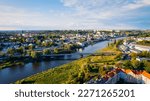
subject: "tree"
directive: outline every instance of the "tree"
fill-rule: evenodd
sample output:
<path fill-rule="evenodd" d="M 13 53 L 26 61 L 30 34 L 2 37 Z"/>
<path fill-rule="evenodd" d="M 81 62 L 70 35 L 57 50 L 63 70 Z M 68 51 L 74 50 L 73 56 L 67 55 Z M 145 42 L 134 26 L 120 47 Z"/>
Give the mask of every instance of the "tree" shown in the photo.
<path fill-rule="evenodd" d="M 148 72 L 150 73 L 150 62 L 146 61 L 143 61 L 144 65 L 145 65 L 144 69 Z"/>
<path fill-rule="evenodd" d="M 44 55 L 47 55 L 51 53 L 49 49 L 44 49 L 43 52 Z"/>
<path fill-rule="evenodd" d="M 132 52 L 130 55 L 133 60 L 135 60 L 137 58 L 137 54 Z"/>
<path fill-rule="evenodd" d="M 65 44 L 65 48 L 68 50 L 71 50 L 72 46 L 73 45 L 68 44 L 66 46 Z"/>
<path fill-rule="evenodd" d="M 85 75 L 83 71 L 81 71 L 82 72 L 79 72 L 78 76 L 78 80 L 82 85 L 84 83 L 84 79 Z"/>
<path fill-rule="evenodd" d="M 146 51 L 143 51 L 143 52 L 136 54 L 141 57 L 146 57 L 150 58 L 150 52 Z"/>
<path fill-rule="evenodd" d="M 116 44 L 117 40 L 116 42 L 116 38 L 114 41 L 114 44 Z"/>
<path fill-rule="evenodd" d="M 128 60 L 126 60 L 123 64 L 124 68 L 127 69 L 133 69 L 133 67 L 130 61 Z"/>
<path fill-rule="evenodd" d="M 124 40 L 119 40 L 113 43 L 117 46 L 115 47 L 117 47 L 124 42 L 122 41 Z"/>
<path fill-rule="evenodd" d="M 48 46 L 48 42 L 44 42 L 46 41 L 42 42 L 42 46 L 48 47 L 46 46 Z"/>
<path fill-rule="evenodd" d="M 59 52 L 58 48 L 54 48 L 54 53 L 57 53 L 55 54 L 59 53 Z"/>
<path fill-rule="evenodd" d="M 132 63 L 132 67 L 133 65 L 134 69 L 139 70 L 143 70 L 144 68 L 144 63 L 136 60 L 133 60 Z"/>
<path fill-rule="evenodd" d="M 45 42 L 45 40 L 42 44 L 42 46 L 49 47 L 47 46 L 51 46 L 55 43 L 51 42 Z"/>
<path fill-rule="evenodd" d="M 122 68 L 122 63 L 118 62 L 120 63 L 116 63 L 115 66 L 118 68 Z"/>
<path fill-rule="evenodd" d="M 29 49 L 32 50 L 33 50 L 34 46 L 35 45 L 29 45 Z"/>
<path fill-rule="evenodd" d="M 31 57 L 35 59 L 38 58 L 39 58 L 40 54 L 40 53 L 35 51 L 31 51 Z"/>
<path fill-rule="evenodd" d="M 109 41 L 107 45 L 109 48 L 110 44 Z"/>
<path fill-rule="evenodd" d="M 23 54 L 24 52 L 24 47 L 20 46 L 22 47 L 20 47 L 17 49 L 17 53 Z"/>
<path fill-rule="evenodd" d="M 147 67 L 143 68 L 149 73 L 150 73 L 150 67 L 145 66 Z"/>
<path fill-rule="evenodd" d="M 14 55 L 15 51 L 16 50 L 12 48 L 8 48 L 7 50 L 7 54 Z"/>
<path fill-rule="evenodd" d="M 55 44 L 52 42 L 48 42 L 48 46 L 50 47 L 51 46 Z"/>
<path fill-rule="evenodd" d="M 41 41 L 40 40 L 36 40 L 36 44 L 39 46 L 41 46 Z"/>

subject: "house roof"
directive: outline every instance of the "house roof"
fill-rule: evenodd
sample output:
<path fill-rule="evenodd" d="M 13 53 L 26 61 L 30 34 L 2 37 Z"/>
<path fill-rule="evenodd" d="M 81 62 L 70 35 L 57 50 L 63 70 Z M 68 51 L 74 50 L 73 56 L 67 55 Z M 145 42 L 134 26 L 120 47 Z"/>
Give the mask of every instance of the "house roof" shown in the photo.
<path fill-rule="evenodd" d="M 103 77 L 103 78 L 106 82 L 109 78 L 107 75 Z"/>
<path fill-rule="evenodd" d="M 109 77 L 113 77 L 115 74 L 115 72 L 110 72 L 108 73 Z"/>
<path fill-rule="evenodd" d="M 129 70 L 131 69 L 127 69 L 126 71 L 125 69 L 125 73 L 127 73 L 127 74 L 133 71 Z"/>
<path fill-rule="evenodd" d="M 140 70 L 141 71 L 136 70 L 132 70 L 128 69 L 124 70 L 126 69 L 117 68 L 109 72 L 102 78 L 104 82 L 105 81 L 106 81 L 110 78 L 111 78 L 116 74 L 120 72 L 122 72 L 126 74 L 133 73 L 135 75 L 142 75 L 150 79 L 150 74 L 148 72 Z"/>
<path fill-rule="evenodd" d="M 142 70 L 138 71 L 139 70 L 132 70 L 133 73 L 137 75 L 140 75 L 144 72 Z"/>
<path fill-rule="evenodd" d="M 142 75 L 143 75 L 148 78 L 150 79 L 150 74 L 148 73 L 149 72 L 143 71 Z"/>
<path fill-rule="evenodd" d="M 116 68 L 118 69 L 115 69 L 116 73 L 123 72 L 124 72 L 124 70 L 120 68 Z"/>
<path fill-rule="evenodd" d="M 150 79 L 150 74 L 148 72 L 140 70 L 141 71 L 127 69 L 126 71 L 125 69 L 125 73 L 128 74 L 132 72 L 133 74 L 137 75 L 141 75 L 141 74 L 146 77 Z"/>

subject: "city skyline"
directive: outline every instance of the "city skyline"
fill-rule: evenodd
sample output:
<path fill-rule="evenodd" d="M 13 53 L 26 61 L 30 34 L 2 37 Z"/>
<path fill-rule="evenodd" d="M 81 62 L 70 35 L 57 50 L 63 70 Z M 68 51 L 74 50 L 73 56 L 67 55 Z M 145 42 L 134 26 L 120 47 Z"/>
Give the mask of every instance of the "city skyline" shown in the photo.
<path fill-rule="evenodd" d="M 148 0 L 94 0 L 43 0 L 45 1 L 39 0 L 21 0 L 23 1 L 17 0 L 1 0 L 0 3 L 0 30 L 56 30 L 77 29 L 149 29 L 150 27 L 150 15 L 149 11 L 150 7 L 150 1 Z"/>

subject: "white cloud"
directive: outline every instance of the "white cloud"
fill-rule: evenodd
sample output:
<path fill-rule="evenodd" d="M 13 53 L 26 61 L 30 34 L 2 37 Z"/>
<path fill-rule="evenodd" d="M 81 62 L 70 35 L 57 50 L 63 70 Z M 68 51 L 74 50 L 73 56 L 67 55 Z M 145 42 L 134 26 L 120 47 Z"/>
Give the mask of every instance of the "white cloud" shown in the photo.
<path fill-rule="evenodd" d="M 122 23 L 121 25 L 120 22 L 117 22 L 117 20 L 122 18 L 122 21 L 125 18 L 133 18 L 138 15 L 137 13 L 133 14 L 132 12 L 137 9 L 142 7 L 149 6 L 150 4 L 150 0 L 60 0 L 63 2 L 64 6 L 69 7 L 77 11 L 73 13 L 74 17 L 74 18 L 78 19 L 79 16 L 80 20 L 80 23 L 83 23 L 82 19 L 83 20 L 86 22 L 87 22 L 91 19 L 95 21 L 97 26 L 103 26 L 107 28 L 137 28 L 132 25 L 130 25 L 125 22 L 121 21 Z M 116 20 L 116 23 L 119 23 L 118 24 L 114 24 L 114 26 L 110 25 L 107 24 L 108 21 L 114 21 L 112 20 Z M 89 23 L 86 25 L 90 24 L 92 23 Z M 91 26 L 92 27 L 95 25 Z M 96 26 L 95 28 L 97 28 Z M 100 23 L 102 24 L 99 24 Z"/>
<path fill-rule="evenodd" d="M 17 28 L 13 27 L 0 27 L 0 30 L 17 30 Z"/>
<path fill-rule="evenodd" d="M 141 7 L 148 6 L 150 5 L 150 0 L 136 0 L 136 2 L 129 4 L 125 6 L 125 9 L 131 10 L 136 9 Z"/>
<path fill-rule="evenodd" d="M 150 0 L 60 0 L 66 8 L 67 6 L 69 11 L 71 7 L 71 11 L 69 12 L 68 12 L 60 10 L 61 11 L 53 9 L 49 10 L 49 12 L 45 13 L 40 12 L 42 13 L 36 12 L 31 10 L 31 11 L 21 8 L 19 8 L 11 6 L 4 5 L 0 5 L 0 27 L 1 25 L 0 30 L 3 29 L 23 29 L 31 29 L 35 28 L 40 29 L 79 29 L 83 28 L 84 29 L 93 29 L 106 28 L 104 29 L 111 28 L 137 28 L 132 25 L 129 24 L 122 21 L 118 23 L 118 19 L 122 19 L 126 17 L 131 18 L 135 16 L 131 11 L 135 10 L 138 8 L 150 5 Z M 116 20 L 115 23 L 110 23 L 115 20 Z"/>
<path fill-rule="evenodd" d="M 1 5 L 0 8 L 0 30 L 13 29 L 63 29 L 67 28 L 71 29 L 71 25 L 72 27 L 75 22 L 79 22 L 70 16 L 72 15 L 70 15 L 67 16 L 67 14 L 59 11 L 51 10 L 46 14 L 47 13 L 44 13 L 34 12 L 19 8 L 11 6 L 3 5 Z"/>
<path fill-rule="evenodd" d="M 73 9 L 77 10 L 76 13 L 76 15 L 80 16 L 87 15 L 85 16 L 89 15 L 88 16 L 92 15 L 94 17 L 100 18 L 104 18 L 111 17 L 128 12 L 131 10 L 146 6 L 150 5 L 150 0 L 61 0 L 62 3 L 63 1 L 64 6 L 73 8 Z"/>
<path fill-rule="evenodd" d="M 10 25 L 15 26 L 29 25 L 32 24 L 30 25 L 35 25 L 38 23 L 34 22 L 34 18 L 35 19 L 41 16 L 40 14 L 31 12 L 29 14 L 29 12 L 22 9 L 16 8 L 14 7 L 1 5 L 0 8 L 0 25 L 7 26 L 12 26 Z"/>

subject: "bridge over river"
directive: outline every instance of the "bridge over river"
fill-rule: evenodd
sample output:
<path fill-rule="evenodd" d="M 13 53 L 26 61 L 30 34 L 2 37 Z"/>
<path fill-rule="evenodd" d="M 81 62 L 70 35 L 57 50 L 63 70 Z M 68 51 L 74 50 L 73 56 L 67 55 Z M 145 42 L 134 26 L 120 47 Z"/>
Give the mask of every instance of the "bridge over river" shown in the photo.
<path fill-rule="evenodd" d="M 52 60 L 75 60 L 88 56 L 104 56 L 108 55 L 106 56 L 110 55 L 114 55 L 114 53 L 109 52 L 95 53 L 83 53 L 75 52 L 77 53 L 65 54 L 56 54 L 42 55 L 38 57 L 40 58 L 37 58 L 42 60 L 43 59 L 47 60 L 45 59 Z M 6 56 L 1 58 L 0 57 L 0 62 L 2 60 L 6 60 L 10 58 L 15 58 L 16 60 L 27 59 L 32 59 L 32 57 L 30 56 L 10 56 L 12 57 L 8 56 Z"/>
<path fill-rule="evenodd" d="M 106 52 L 108 53 L 104 52 L 106 53 L 102 52 L 104 53 L 78 53 L 64 54 L 54 54 L 46 55 L 42 55 L 42 57 L 44 57 L 54 59 L 59 59 L 70 60 L 74 60 L 88 56 L 103 56 L 110 55 L 114 55 L 114 53 Z"/>

